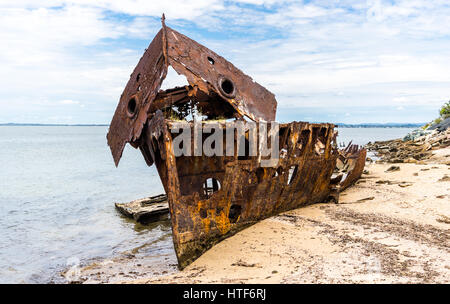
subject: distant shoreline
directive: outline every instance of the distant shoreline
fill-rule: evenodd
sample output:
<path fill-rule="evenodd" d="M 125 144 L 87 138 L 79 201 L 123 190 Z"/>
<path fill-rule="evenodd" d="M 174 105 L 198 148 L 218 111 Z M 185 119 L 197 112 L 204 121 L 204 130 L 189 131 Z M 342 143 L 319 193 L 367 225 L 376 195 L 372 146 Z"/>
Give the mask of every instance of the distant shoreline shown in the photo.
<path fill-rule="evenodd" d="M 48 124 L 30 123 L 0 123 L 0 126 L 109 126 L 109 124 Z"/>
<path fill-rule="evenodd" d="M 333 123 L 339 128 L 417 128 L 422 126 L 427 123 L 410 123 L 406 124 L 398 123 L 375 123 L 359 124 L 355 124 Z M 50 124 L 28 123 L 0 123 L 0 126 L 70 126 L 68 127 L 75 126 L 109 126 L 109 124 Z"/>
<path fill-rule="evenodd" d="M 398 123 L 376 124 L 378 123 L 358 124 L 346 124 L 336 123 L 335 125 L 339 128 L 418 128 L 423 126 L 427 123 L 410 123 L 406 124 Z"/>

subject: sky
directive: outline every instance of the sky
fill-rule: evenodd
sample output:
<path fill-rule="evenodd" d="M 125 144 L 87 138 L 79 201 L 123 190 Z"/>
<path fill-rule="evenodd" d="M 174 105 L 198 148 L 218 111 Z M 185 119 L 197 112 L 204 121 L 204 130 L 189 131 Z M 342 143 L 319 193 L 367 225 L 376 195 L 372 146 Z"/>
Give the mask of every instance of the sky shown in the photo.
<path fill-rule="evenodd" d="M 232 1 L 216 0 L 110 0 L 42 0 L 0 0 L 0 123 L 57 123 L 78 124 L 93 123 L 102 124 L 110 122 L 122 91 L 139 59 L 161 26 L 160 19 L 164 11 L 167 25 L 201 43 L 224 57 L 275 94 L 278 103 L 277 120 L 284 122 L 294 120 L 301 121 L 347 123 L 427 122 L 438 116 L 439 107 L 450 99 L 450 0 L 409 0 L 405 1 L 383 0 L 343 1 L 241 0 Z M 174 72 L 169 74 L 166 85 L 180 81 Z"/>

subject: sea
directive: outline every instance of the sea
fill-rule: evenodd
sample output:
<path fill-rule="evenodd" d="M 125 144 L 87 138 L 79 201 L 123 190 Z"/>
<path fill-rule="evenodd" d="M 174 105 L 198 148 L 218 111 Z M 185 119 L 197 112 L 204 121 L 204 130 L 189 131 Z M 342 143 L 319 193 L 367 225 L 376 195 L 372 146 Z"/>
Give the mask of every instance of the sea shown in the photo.
<path fill-rule="evenodd" d="M 174 255 L 170 225 L 164 222 L 148 225 L 137 224 L 115 211 L 114 202 L 123 202 L 163 193 L 163 188 L 155 167 L 148 167 L 139 151 L 127 145 L 120 163 L 116 169 L 106 140 L 107 126 L 0 126 L 0 283 L 64 283 L 61 273 L 75 261 L 88 261 L 93 259 L 110 258 L 130 250 L 144 246 L 153 257 Z M 401 138 L 413 129 L 409 128 L 339 128 L 338 144 L 347 143 L 351 140 L 356 144 L 362 145 L 372 141 Z M 162 258 L 155 263 L 167 263 L 166 259 Z"/>

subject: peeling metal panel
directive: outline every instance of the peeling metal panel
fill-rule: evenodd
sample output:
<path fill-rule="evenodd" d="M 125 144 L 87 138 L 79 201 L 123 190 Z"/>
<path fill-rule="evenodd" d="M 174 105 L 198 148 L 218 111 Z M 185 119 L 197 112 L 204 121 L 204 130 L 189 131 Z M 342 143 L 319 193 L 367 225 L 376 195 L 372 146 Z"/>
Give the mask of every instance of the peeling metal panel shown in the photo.
<path fill-rule="evenodd" d="M 363 172 L 365 165 L 367 150 L 357 145 L 353 145 L 350 143 L 345 149 L 339 152 L 339 160 L 343 163 L 346 168 L 347 173 L 346 177 L 340 184 L 340 191 L 344 190 L 355 183 L 361 176 Z"/>
<path fill-rule="evenodd" d="M 209 49 L 202 45 L 172 29 L 167 26 L 168 56 L 170 65 L 180 74 L 185 75 L 192 86 L 197 85 L 202 90 L 206 92 L 212 89 L 231 104 L 239 113 L 257 121 L 261 119 L 268 121 L 275 120 L 277 102 L 274 95 L 225 59 Z M 223 89 L 227 80 L 232 82 L 233 87 Z"/>
<path fill-rule="evenodd" d="M 125 144 L 136 141 L 140 137 L 143 127 L 147 120 L 148 110 L 160 87 L 167 73 L 167 67 L 165 63 L 163 51 L 163 30 L 160 30 L 155 37 L 142 57 L 131 75 L 129 80 L 122 94 L 109 128 L 107 138 L 116 166 L 117 166 L 120 160 Z"/>
<path fill-rule="evenodd" d="M 107 138 L 116 166 L 119 162 L 126 143 L 132 143 L 139 138 L 153 102 L 156 97 L 162 82 L 166 76 L 168 65 L 172 66 L 178 73 L 186 76 L 191 86 L 195 90 L 199 89 L 207 94 L 212 90 L 228 102 L 241 116 L 246 116 L 255 121 L 263 120 L 268 121 L 275 120 L 277 102 L 274 95 L 255 81 L 222 57 L 205 47 L 163 24 L 163 27 L 155 37 L 135 68 L 122 94 L 117 108 L 111 123 Z M 153 110 L 158 109 L 155 104 Z"/>

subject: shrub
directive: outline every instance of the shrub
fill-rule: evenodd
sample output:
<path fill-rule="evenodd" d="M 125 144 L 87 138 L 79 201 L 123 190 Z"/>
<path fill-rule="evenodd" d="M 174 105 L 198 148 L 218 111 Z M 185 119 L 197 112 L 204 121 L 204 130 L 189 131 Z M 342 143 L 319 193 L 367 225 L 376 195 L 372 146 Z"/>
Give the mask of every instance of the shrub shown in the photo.
<path fill-rule="evenodd" d="M 438 123 L 442 122 L 442 118 L 440 117 L 438 118 L 433 121 L 433 125 L 440 124 Z"/>
<path fill-rule="evenodd" d="M 441 117 L 445 118 L 450 117 L 450 101 L 449 101 L 443 105 L 440 110 L 440 112 L 439 112 Z"/>

